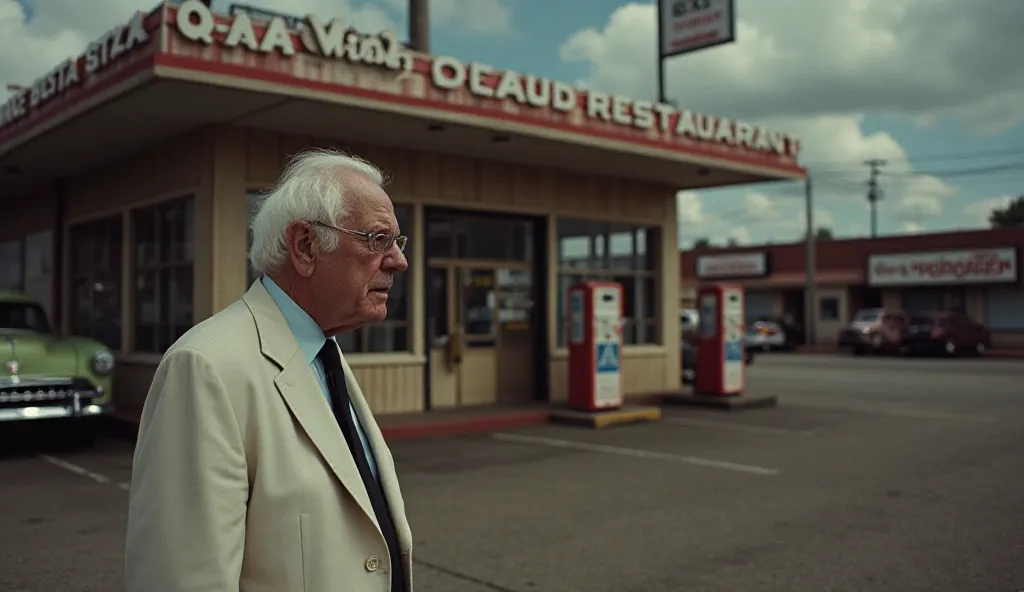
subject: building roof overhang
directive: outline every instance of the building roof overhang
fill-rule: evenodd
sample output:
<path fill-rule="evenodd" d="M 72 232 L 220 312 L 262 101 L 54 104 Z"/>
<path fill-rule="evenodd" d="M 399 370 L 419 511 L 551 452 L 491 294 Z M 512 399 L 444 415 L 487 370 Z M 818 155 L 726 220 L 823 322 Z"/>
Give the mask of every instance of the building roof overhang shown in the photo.
<path fill-rule="evenodd" d="M 25 91 L 20 116 L 0 112 L 0 193 L 13 193 L 85 170 L 189 130 L 217 123 L 350 142 L 466 155 L 575 170 L 659 183 L 684 189 L 803 178 L 806 172 L 797 163 L 798 142 L 784 135 L 762 138 L 760 151 L 727 138 L 745 125 L 747 134 L 770 134 L 766 129 L 677 111 L 667 119 L 667 128 L 622 125 L 592 114 L 591 94 L 575 91 L 573 104 L 535 106 L 480 96 L 510 83 L 505 73 L 469 72 L 474 84 L 455 85 L 456 60 L 404 53 L 404 67 L 390 68 L 310 53 L 310 30 L 287 30 L 287 38 L 297 51 L 293 56 L 225 45 L 225 36 L 237 23 L 237 17 L 215 15 L 209 44 L 185 36 L 178 12 L 199 4 L 191 0 L 182 7 L 162 5 L 148 15 L 137 14 L 131 22 L 91 45 L 80 58 L 59 66 Z M 686 121 L 718 126 L 725 135 L 718 141 L 697 139 L 694 133 L 676 133 Z M 96 47 L 112 50 L 120 42 L 122 55 L 103 64 L 96 61 Z M 142 26 L 147 41 L 126 49 L 123 41 Z M 270 25 L 249 21 L 259 40 L 268 38 Z M 567 86 L 525 76 L 522 83 L 563 89 Z M 61 85 L 60 78 L 72 66 L 81 79 Z M 627 109 L 645 109 L 639 101 Z"/>

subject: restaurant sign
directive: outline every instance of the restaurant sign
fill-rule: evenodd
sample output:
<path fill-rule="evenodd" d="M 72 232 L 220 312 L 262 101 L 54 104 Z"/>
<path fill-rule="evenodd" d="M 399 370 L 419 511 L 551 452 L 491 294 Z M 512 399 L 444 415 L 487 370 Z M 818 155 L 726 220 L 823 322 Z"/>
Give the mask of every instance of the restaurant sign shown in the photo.
<path fill-rule="evenodd" d="M 150 36 L 145 27 L 145 15 L 138 11 L 128 23 L 116 26 L 88 45 L 85 52 L 80 56 L 66 59 L 27 87 L 17 87 L 9 98 L 0 105 L 0 129 L 13 124 L 26 117 L 35 110 L 72 89 L 79 86 L 90 77 L 97 74 L 114 62 L 138 47 L 148 43 Z"/>
<path fill-rule="evenodd" d="M 582 91 L 568 84 L 536 76 L 526 76 L 511 70 L 498 71 L 487 65 L 475 62 L 465 63 L 451 56 L 423 56 L 429 63 L 429 81 L 435 88 L 445 91 L 465 90 L 478 98 L 513 102 L 524 107 L 547 109 L 617 126 L 688 138 L 696 141 L 734 147 L 796 159 L 800 150 L 800 142 L 796 137 L 745 122 L 678 109 L 671 105 L 594 91 Z M 326 20 L 315 15 L 290 21 L 301 23 L 291 29 L 285 17 L 276 15 L 255 19 L 243 10 L 231 15 L 217 15 L 200 0 L 186 0 L 177 9 L 175 23 L 178 33 L 187 40 L 208 45 L 217 44 L 229 48 L 242 48 L 251 52 L 292 57 L 300 52 L 357 65 L 376 66 L 403 73 L 412 72 L 415 58 L 390 31 L 369 35 L 362 33 L 341 19 Z"/>
<path fill-rule="evenodd" d="M 765 277 L 768 273 L 767 252 L 756 252 L 714 255 L 702 255 L 697 258 L 696 272 L 698 279 L 713 279 L 751 277 Z"/>
<path fill-rule="evenodd" d="M 1019 266 L 1017 249 L 1012 247 L 1001 248 L 872 255 L 868 258 L 868 285 L 879 287 L 890 286 L 909 286 L 1016 282 L 1019 278 Z"/>

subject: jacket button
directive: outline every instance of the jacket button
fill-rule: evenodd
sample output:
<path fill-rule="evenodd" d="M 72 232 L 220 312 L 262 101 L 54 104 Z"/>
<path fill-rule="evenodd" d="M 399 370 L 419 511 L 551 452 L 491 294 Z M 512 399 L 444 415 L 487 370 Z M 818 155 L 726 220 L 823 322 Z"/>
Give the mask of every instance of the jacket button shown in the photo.
<path fill-rule="evenodd" d="M 371 556 L 366 559 L 365 565 L 365 569 L 369 572 L 373 572 L 377 571 L 380 565 L 380 559 L 376 556 Z"/>

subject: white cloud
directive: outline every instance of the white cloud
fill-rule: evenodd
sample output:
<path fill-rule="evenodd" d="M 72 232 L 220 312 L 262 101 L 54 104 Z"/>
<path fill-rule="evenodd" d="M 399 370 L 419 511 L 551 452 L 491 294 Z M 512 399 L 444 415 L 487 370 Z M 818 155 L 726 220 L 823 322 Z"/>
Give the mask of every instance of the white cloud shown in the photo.
<path fill-rule="evenodd" d="M 691 191 L 682 191 L 677 194 L 679 226 L 679 246 L 687 249 L 697 240 L 706 238 L 717 244 L 723 244 L 730 240 L 743 244 L 753 244 L 767 242 L 789 242 L 801 240 L 806 230 L 804 202 L 783 198 L 774 198 L 762 193 L 749 192 L 740 196 L 735 207 L 710 212 L 705 209 L 701 192 Z M 835 229 L 836 220 L 829 210 L 815 206 L 814 215 L 814 227 Z"/>
<path fill-rule="evenodd" d="M 857 1 L 787 0 L 783 2 L 747 2 L 740 7 L 736 43 L 670 59 L 667 65 L 669 94 L 696 110 L 751 118 L 846 114 L 868 110 L 914 117 L 927 113 L 950 113 L 964 117 L 979 129 L 1002 130 L 1024 118 L 1024 101 L 1012 99 L 1024 89 L 1024 61 L 1006 59 L 1020 52 L 1019 23 L 1024 22 L 1024 3 L 1017 0 L 986 0 L 982 2 L 958 2 L 951 0 L 867 0 Z M 655 38 L 654 5 L 631 3 L 614 10 L 604 28 L 578 31 L 562 46 L 564 60 L 583 63 L 589 70 L 587 77 L 599 87 L 641 97 L 651 96 L 656 65 L 654 44 L 641 41 Z"/>
<path fill-rule="evenodd" d="M 1012 200 L 1011 196 L 1007 195 L 998 197 L 989 198 L 976 201 L 963 207 L 962 212 L 965 226 L 985 227 L 986 228 L 990 226 L 989 217 L 994 210 L 1004 208 L 1010 204 Z"/>
<path fill-rule="evenodd" d="M 902 226 L 903 233 L 912 234 L 918 234 L 923 232 L 923 228 L 920 224 L 913 222 L 905 222 Z"/>
<path fill-rule="evenodd" d="M 939 32 L 959 37 L 1018 14 L 1024 21 L 1024 1 L 996 0 L 960 8 L 959 3 L 918 0 L 823 2 L 819 0 L 788 0 L 787 11 L 764 2 L 743 5 L 735 43 L 672 59 L 667 63 L 669 94 L 683 99 L 680 106 L 768 125 L 798 135 L 803 147 L 802 161 L 811 168 L 816 203 L 826 208 L 836 204 L 866 203 L 868 169 L 863 163 L 870 158 L 886 160 L 878 181 L 885 198 L 879 207 L 883 225 L 893 217 L 899 232 L 902 222 L 925 225 L 942 215 L 948 200 L 958 195 L 958 189 L 938 177 L 916 174 L 903 147 L 889 133 L 863 129 L 864 112 L 903 114 L 919 127 L 935 126 L 939 115 L 954 113 L 977 129 L 992 132 L 1024 120 L 1024 100 L 1013 100 L 1024 91 L 1024 65 L 1018 63 L 1000 70 L 984 60 L 1005 53 L 1019 38 L 1004 26 L 977 42 L 954 48 Z M 579 30 L 561 46 L 563 60 L 584 66 L 588 86 L 639 98 L 650 97 L 654 88 L 655 50 L 651 44 L 637 42 L 654 35 L 654 6 L 632 2 L 613 11 L 603 27 Z M 842 219 L 836 233 L 844 234 L 866 225 L 866 221 Z M 748 195 L 742 204 L 751 214 L 765 210 Z M 937 16 L 963 12 L 954 23 Z M 776 189 L 763 192 L 770 198 Z"/>

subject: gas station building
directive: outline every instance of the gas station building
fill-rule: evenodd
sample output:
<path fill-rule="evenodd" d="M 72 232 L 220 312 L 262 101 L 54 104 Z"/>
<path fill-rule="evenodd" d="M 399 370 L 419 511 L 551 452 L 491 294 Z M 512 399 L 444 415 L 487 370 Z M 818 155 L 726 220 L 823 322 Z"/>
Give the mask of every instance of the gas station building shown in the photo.
<path fill-rule="evenodd" d="M 117 353 L 114 398 L 121 414 L 137 415 L 162 352 L 188 328 L 238 299 L 255 279 L 247 264 L 249 213 L 256 197 L 273 184 L 290 156 L 308 147 L 340 148 L 373 162 L 392 176 L 388 190 L 409 243 L 410 270 L 396 282 L 386 321 L 339 339 L 375 413 L 402 413 L 457 406 L 563 400 L 567 397 L 566 302 L 568 287 L 586 279 L 617 281 L 624 287 L 622 382 L 626 394 L 668 391 L 679 388 L 679 264 L 675 195 L 678 190 L 803 178 L 797 139 L 777 131 L 664 105 L 575 88 L 567 84 L 444 57 L 412 53 L 387 32 L 360 34 L 332 15 L 260 19 L 243 12 L 216 15 L 196 0 L 135 15 L 89 45 L 80 56 L 43 73 L 0 105 L 0 203 L 6 212 L 0 235 L 0 288 L 23 290 L 42 299 L 59 334 L 97 337 Z"/>

